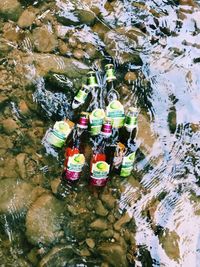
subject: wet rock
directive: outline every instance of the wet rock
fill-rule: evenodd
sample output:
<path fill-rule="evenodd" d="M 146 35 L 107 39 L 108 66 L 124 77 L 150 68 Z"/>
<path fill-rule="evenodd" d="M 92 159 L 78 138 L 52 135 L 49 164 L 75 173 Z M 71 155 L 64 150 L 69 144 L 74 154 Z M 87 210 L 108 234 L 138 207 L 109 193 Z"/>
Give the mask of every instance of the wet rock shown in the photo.
<path fill-rule="evenodd" d="M 83 9 L 79 9 L 77 10 L 78 16 L 79 18 L 81 23 L 88 25 L 89 25 L 93 24 L 95 19 L 95 15 L 94 12 L 87 10 Z"/>
<path fill-rule="evenodd" d="M 23 100 L 22 99 L 19 103 L 19 109 L 21 114 L 26 116 L 27 115 L 31 114 L 30 113 L 29 107 L 28 107 L 27 103 Z"/>
<path fill-rule="evenodd" d="M 95 211 L 97 215 L 104 216 L 106 216 L 108 214 L 108 210 L 106 209 L 105 208 L 102 203 L 101 200 L 97 200 L 95 207 Z"/>
<path fill-rule="evenodd" d="M 56 241 L 62 237 L 64 233 L 61 229 L 63 206 L 61 202 L 56 199 L 53 195 L 49 194 L 43 194 L 33 203 L 26 216 L 26 235 L 30 243 L 37 245 L 37 244 L 41 243 L 46 245 Z"/>
<path fill-rule="evenodd" d="M 33 37 L 33 42 L 37 50 L 37 51 L 42 52 L 50 52 L 54 50 L 57 47 L 58 43 L 58 42 L 55 36 L 52 31 L 52 29 L 45 26 L 40 27 L 36 28 L 33 32 L 32 39 Z"/>
<path fill-rule="evenodd" d="M 129 83 L 133 83 L 137 78 L 137 76 L 135 72 L 128 71 L 130 72 L 127 72 L 124 78 L 126 82 L 127 81 Z"/>
<path fill-rule="evenodd" d="M 2 121 L 2 123 L 3 129 L 5 133 L 10 134 L 11 134 L 16 131 L 19 127 L 16 122 L 16 121 L 11 118 L 9 118 Z"/>
<path fill-rule="evenodd" d="M 77 59 L 82 59 L 84 56 L 84 51 L 81 49 L 75 49 L 73 52 L 73 56 Z"/>
<path fill-rule="evenodd" d="M 12 148 L 13 147 L 13 143 L 12 142 L 8 136 L 1 135 L 0 138 L 0 149 L 4 148 L 7 149 Z"/>
<path fill-rule="evenodd" d="M 90 224 L 90 228 L 92 228 L 94 230 L 100 231 L 104 230 L 108 228 L 108 225 L 106 221 L 101 219 L 97 219 Z"/>
<path fill-rule="evenodd" d="M 115 205 L 116 200 L 112 195 L 107 193 L 103 193 L 100 197 L 101 197 L 101 199 L 105 205 L 108 209 L 113 209 Z"/>
<path fill-rule="evenodd" d="M 94 248 L 95 246 L 95 241 L 91 238 L 87 238 L 86 240 L 86 244 L 87 244 L 89 248 Z"/>
<path fill-rule="evenodd" d="M 115 30 L 111 30 L 106 33 L 104 37 L 104 42 L 106 45 L 106 50 L 109 55 L 118 60 L 120 64 L 123 64 L 127 62 L 133 62 L 138 65 L 142 65 L 142 61 L 139 55 L 139 52 L 135 52 L 134 49 L 141 49 L 145 41 L 145 34 L 138 29 L 133 27 L 127 27 L 122 27 Z"/>
<path fill-rule="evenodd" d="M 71 258 L 72 258 L 74 254 L 74 250 L 73 250 L 72 246 L 68 245 L 63 245 L 65 246 L 57 246 L 52 249 L 47 255 L 45 255 L 39 264 L 39 267 L 55 267 L 55 262 L 57 266 L 66 266 L 66 265 Z"/>
<path fill-rule="evenodd" d="M 95 24 L 92 28 L 93 31 L 97 33 L 102 40 L 103 40 L 105 35 L 109 30 L 109 28 L 107 27 L 102 23 L 99 22 Z"/>
<path fill-rule="evenodd" d="M 106 230 L 101 233 L 101 237 L 106 238 L 112 238 L 114 235 L 114 231 L 111 229 L 107 229 L 109 230 Z"/>
<path fill-rule="evenodd" d="M 86 53 L 85 57 L 92 59 L 96 58 L 97 54 L 97 50 L 95 46 L 90 44 L 86 44 L 85 51 L 85 55 Z"/>
<path fill-rule="evenodd" d="M 33 23 L 36 17 L 36 15 L 38 11 L 39 10 L 32 7 L 30 7 L 28 8 L 24 11 L 23 12 L 19 18 L 18 22 L 17 23 L 20 28 L 23 28 L 30 27 Z"/>
<path fill-rule="evenodd" d="M 8 19 L 10 19 L 16 21 L 19 17 L 22 11 L 22 8 L 20 2 L 16 0 L 1 0 L 0 3 L 0 14 Z"/>
<path fill-rule="evenodd" d="M 59 43 L 58 48 L 61 54 L 61 55 L 65 55 L 69 53 L 71 53 L 71 51 L 68 45 L 68 43 L 67 45 L 64 41 L 60 40 L 59 39 Z"/>
<path fill-rule="evenodd" d="M 7 40 L 13 42 L 19 43 L 21 40 L 22 42 L 22 40 L 24 36 L 23 32 L 16 27 L 15 23 L 9 22 L 8 22 L 4 24 L 3 31 L 3 37 Z"/>
<path fill-rule="evenodd" d="M 169 258 L 178 262 L 179 262 L 180 256 L 179 244 L 180 238 L 176 232 L 174 231 L 169 231 L 169 229 L 166 229 L 163 233 L 163 235 L 159 236 L 159 239 L 163 249 L 164 249 Z"/>
<path fill-rule="evenodd" d="M 0 213 L 19 213 L 27 210 L 33 201 L 35 201 L 45 190 L 39 187 L 33 187 L 31 184 L 27 183 L 20 179 L 11 179 L 7 178 L 9 179 L 4 179 L 0 180 L 0 200 L 1 198 L 0 207 Z"/>
<path fill-rule="evenodd" d="M 81 249 L 79 254 L 80 254 L 81 257 L 87 257 L 91 255 L 90 251 L 86 248 L 82 248 L 84 249 Z"/>
<path fill-rule="evenodd" d="M 26 169 L 25 160 L 27 156 L 26 153 L 21 153 L 17 155 L 16 160 L 18 168 L 18 172 L 21 178 L 24 179 L 26 178 Z"/>
<path fill-rule="evenodd" d="M 128 263 L 126 257 L 126 253 L 125 249 L 118 244 L 116 243 L 102 243 L 97 249 L 100 255 L 102 256 L 104 260 L 110 264 L 115 267 L 127 267 L 128 265 Z"/>
<path fill-rule="evenodd" d="M 57 178 L 52 181 L 51 182 L 51 188 L 53 193 L 56 194 L 58 192 L 58 188 L 61 182 L 61 179 L 59 178 Z"/>
<path fill-rule="evenodd" d="M 175 133 L 177 125 L 176 113 L 176 109 L 173 105 L 173 107 L 171 107 L 169 112 L 168 115 L 168 123 L 170 131 L 172 134 Z"/>
<path fill-rule="evenodd" d="M 127 223 L 130 222 L 131 218 L 129 214 L 128 213 L 127 211 L 114 225 L 114 229 L 117 231 L 120 231 L 123 226 Z"/>

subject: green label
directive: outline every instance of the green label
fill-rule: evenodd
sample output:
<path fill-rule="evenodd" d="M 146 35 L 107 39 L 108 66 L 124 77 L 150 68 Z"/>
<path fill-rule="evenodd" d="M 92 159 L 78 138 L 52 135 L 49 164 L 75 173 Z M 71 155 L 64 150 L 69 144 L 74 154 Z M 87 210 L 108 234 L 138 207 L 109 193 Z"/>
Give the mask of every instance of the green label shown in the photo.
<path fill-rule="evenodd" d="M 81 90 L 80 89 L 74 99 L 81 103 L 84 103 L 86 98 L 87 98 L 87 93 L 85 91 Z"/>
<path fill-rule="evenodd" d="M 133 165 L 135 158 L 135 152 L 134 152 L 130 154 L 129 155 L 124 157 L 122 163 L 121 169 L 120 176 L 125 177 L 126 177 L 130 175 L 133 169 Z"/>
<path fill-rule="evenodd" d="M 108 105 L 106 110 L 107 116 L 111 118 L 112 120 L 112 124 L 114 128 L 121 128 L 123 126 L 124 122 L 124 118 L 125 118 L 123 105 L 119 102 L 120 101 L 115 100 Z"/>
<path fill-rule="evenodd" d="M 56 147 L 60 148 L 64 145 L 65 141 L 65 139 L 60 136 L 54 131 L 50 131 L 52 132 L 49 132 L 46 139 L 48 143 L 49 143 Z"/>
<path fill-rule="evenodd" d="M 85 162 L 85 158 L 83 154 L 76 154 L 68 158 L 68 161 L 67 166 L 69 171 L 81 172 L 81 171 L 83 167 Z"/>
<path fill-rule="evenodd" d="M 99 179 L 105 178 L 107 177 L 109 173 L 110 165 L 108 164 L 104 161 L 98 161 L 97 163 L 93 163 L 92 166 L 92 174 L 93 178 L 98 178 L 96 179 L 100 178 Z"/>
<path fill-rule="evenodd" d="M 125 126 L 132 127 L 136 127 L 138 122 L 137 116 L 132 117 L 128 116 L 126 116 L 125 121 Z"/>
<path fill-rule="evenodd" d="M 105 113 L 104 110 L 100 109 L 95 109 L 91 114 L 89 118 L 90 118 L 90 131 L 91 135 L 96 135 L 100 133 L 101 132 L 101 128 L 103 123 L 103 118 L 105 117 Z"/>

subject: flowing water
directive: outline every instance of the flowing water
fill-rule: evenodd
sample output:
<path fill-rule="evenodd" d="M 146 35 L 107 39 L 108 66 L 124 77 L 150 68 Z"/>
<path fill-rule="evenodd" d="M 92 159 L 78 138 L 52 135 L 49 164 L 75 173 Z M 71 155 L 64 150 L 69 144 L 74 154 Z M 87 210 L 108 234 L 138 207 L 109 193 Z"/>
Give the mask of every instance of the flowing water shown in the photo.
<path fill-rule="evenodd" d="M 133 266 L 140 267 L 161 266 L 171 267 L 200 266 L 200 149 L 199 145 L 200 131 L 199 123 L 200 119 L 200 80 L 199 76 L 200 48 L 200 1 L 185 0 L 159 1 L 142 1 L 116 0 L 111 1 L 73 0 L 37 1 L 27 0 L 0 0 L 0 106 L 1 112 L 0 163 L 1 167 L 0 196 L 0 266 L 47 266 L 51 267 L 70 266 L 83 266 L 120 267 Z M 137 106 L 140 110 L 137 143 L 138 149 L 133 174 L 124 180 L 115 174 L 104 189 L 95 189 L 88 186 L 89 166 L 85 166 L 83 177 L 74 187 L 63 184 L 60 180 L 64 158 L 64 151 L 54 149 L 45 143 L 44 136 L 57 120 L 65 118 L 75 121 L 78 113 L 72 110 L 71 103 L 75 94 L 85 80 L 87 72 L 91 69 L 97 71 L 99 83 L 102 87 L 104 66 L 108 63 L 114 63 L 117 77 L 117 88 L 126 111 L 131 106 Z"/>

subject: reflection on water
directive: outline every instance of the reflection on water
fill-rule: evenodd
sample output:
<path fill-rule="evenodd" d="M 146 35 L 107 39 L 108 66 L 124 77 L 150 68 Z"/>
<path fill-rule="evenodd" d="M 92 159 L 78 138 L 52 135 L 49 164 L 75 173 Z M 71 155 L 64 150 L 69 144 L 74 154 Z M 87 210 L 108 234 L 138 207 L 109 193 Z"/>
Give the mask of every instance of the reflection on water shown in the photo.
<path fill-rule="evenodd" d="M 199 183 L 200 171 L 199 126 L 200 80 L 199 76 L 200 42 L 200 9 L 198 1 L 100 1 L 31 1 L 3 0 L 0 4 L 0 105 L 1 111 L 0 164 L 1 168 L 0 193 L 0 266 L 123 266 L 171 266 L 200 266 L 200 196 Z M 63 151 L 50 151 L 41 144 L 45 132 L 58 120 L 68 117 L 74 120 L 77 115 L 70 106 L 74 95 L 85 80 L 86 74 L 90 68 L 101 73 L 105 64 L 114 61 L 118 84 L 117 88 L 126 111 L 131 105 L 137 105 L 141 110 L 137 143 L 139 148 L 134 171 L 132 176 L 123 180 L 115 175 L 106 188 L 101 190 L 89 188 L 87 184 L 88 170 L 87 165 L 82 179 L 74 188 L 60 184 L 61 169 L 63 162 Z"/>

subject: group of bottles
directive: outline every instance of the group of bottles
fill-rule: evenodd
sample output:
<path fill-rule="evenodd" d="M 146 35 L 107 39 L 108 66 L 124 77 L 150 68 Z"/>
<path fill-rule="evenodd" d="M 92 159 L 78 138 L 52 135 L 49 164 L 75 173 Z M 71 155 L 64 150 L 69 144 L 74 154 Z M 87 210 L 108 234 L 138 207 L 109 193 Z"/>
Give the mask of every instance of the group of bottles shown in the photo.
<path fill-rule="evenodd" d="M 78 121 L 73 128 L 68 121 L 64 121 L 56 122 L 52 131 L 48 133 L 46 140 L 54 146 L 61 147 L 66 143 L 65 153 L 65 157 L 63 173 L 63 178 L 69 181 L 77 181 L 80 177 L 86 160 L 85 157 L 85 142 L 88 138 L 92 148 L 92 155 L 90 161 L 90 184 L 97 186 L 105 186 L 109 178 L 109 174 L 114 172 L 125 178 L 130 175 L 133 169 L 136 150 L 135 139 L 137 131 L 138 119 L 138 109 L 131 106 L 125 116 L 123 105 L 119 101 L 119 96 L 114 86 L 115 77 L 114 72 L 113 65 L 106 65 L 106 79 L 107 89 L 105 98 L 107 106 L 106 105 L 105 111 L 99 104 L 99 98 L 102 93 L 96 79 L 95 72 L 88 72 L 88 84 L 83 86 L 82 88 L 75 97 L 71 107 L 75 109 L 84 104 L 89 94 L 91 94 L 90 98 L 91 100 L 87 107 L 86 112 L 81 112 Z"/>

